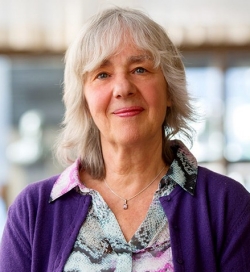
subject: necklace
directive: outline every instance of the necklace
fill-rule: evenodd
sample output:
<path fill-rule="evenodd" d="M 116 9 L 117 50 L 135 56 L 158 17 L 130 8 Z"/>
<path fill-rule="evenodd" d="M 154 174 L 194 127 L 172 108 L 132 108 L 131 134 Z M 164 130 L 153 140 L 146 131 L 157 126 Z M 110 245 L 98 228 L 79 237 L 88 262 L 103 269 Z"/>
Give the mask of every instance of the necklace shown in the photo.
<path fill-rule="evenodd" d="M 113 190 L 108 184 L 104 178 L 104 182 L 106 186 L 111 192 L 122 200 L 124 201 L 123 208 L 125 210 L 129 209 L 128 208 L 128 201 L 129 201 L 133 199 L 139 195 L 147 189 L 159 176 L 163 170 L 164 168 L 165 170 L 165 166 L 164 166 L 152 181 L 144 188 L 135 195 L 132 197 L 128 199 L 124 198 L 120 196 L 115 192 Z"/>

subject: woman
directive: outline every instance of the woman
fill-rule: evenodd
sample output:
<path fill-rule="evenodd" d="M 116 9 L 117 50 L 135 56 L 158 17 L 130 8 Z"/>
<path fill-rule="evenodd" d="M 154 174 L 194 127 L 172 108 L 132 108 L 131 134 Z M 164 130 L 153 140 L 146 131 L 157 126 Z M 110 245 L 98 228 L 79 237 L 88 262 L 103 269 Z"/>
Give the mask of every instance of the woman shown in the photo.
<path fill-rule="evenodd" d="M 192 131 L 187 123 L 195 118 L 186 88 L 185 71 L 177 50 L 161 27 L 139 11 L 117 8 L 107 10 L 93 17 L 85 26 L 79 36 L 69 49 L 66 56 L 64 99 L 66 110 L 62 133 L 58 143 L 58 156 L 60 161 L 72 163 L 61 175 L 30 185 L 22 192 L 10 208 L 1 247 L 0 260 L 0 268 L 1 272 L 18 271 L 176 271 L 250 271 L 250 195 L 240 184 L 230 179 L 198 166 L 194 157 L 180 141 L 170 139 L 178 133 L 192 140 Z"/>

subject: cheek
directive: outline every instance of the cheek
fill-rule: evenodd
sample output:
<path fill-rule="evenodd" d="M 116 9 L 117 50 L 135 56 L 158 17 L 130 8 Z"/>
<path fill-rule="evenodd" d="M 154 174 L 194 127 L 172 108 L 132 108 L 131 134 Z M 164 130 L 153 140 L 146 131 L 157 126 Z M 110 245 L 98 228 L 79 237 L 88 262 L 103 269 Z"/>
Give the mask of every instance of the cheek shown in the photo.
<path fill-rule="evenodd" d="M 170 101 L 168 96 L 167 83 L 165 81 L 165 79 L 159 87 L 159 92 L 160 102 L 166 109 L 169 105 L 170 107 Z"/>
<path fill-rule="evenodd" d="M 106 110 L 107 102 L 106 102 L 107 100 L 104 95 L 101 94 L 101 92 L 96 91 L 92 91 L 90 92 L 86 92 L 85 96 L 86 100 L 90 113 L 93 118 L 101 113 L 105 112 Z"/>
<path fill-rule="evenodd" d="M 166 88 L 164 83 L 163 85 L 153 86 L 149 89 L 152 91 L 149 91 L 147 95 L 147 99 L 150 105 L 155 107 L 162 108 L 167 108 L 168 104 L 167 90 L 167 86 Z"/>

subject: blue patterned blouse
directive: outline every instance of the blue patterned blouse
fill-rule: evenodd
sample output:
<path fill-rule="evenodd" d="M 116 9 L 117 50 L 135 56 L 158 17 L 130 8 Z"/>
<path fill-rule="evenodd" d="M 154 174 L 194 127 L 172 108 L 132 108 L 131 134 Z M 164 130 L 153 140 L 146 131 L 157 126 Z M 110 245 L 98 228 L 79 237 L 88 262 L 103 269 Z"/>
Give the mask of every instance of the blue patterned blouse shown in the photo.
<path fill-rule="evenodd" d="M 197 174 L 197 164 L 196 160 L 187 148 L 179 141 L 172 141 L 172 147 L 175 157 L 167 173 L 163 176 L 144 220 L 129 242 L 125 239 L 117 221 L 113 213 L 101 196 L 97 191 L 87 188 L 80 182 L 79 175 L 80 162 L 78 161 L 65 170 L 54 186 L 51 195 L 51 202 L 72 189 L 76 189 L 80 194 L 90 194 L 92 197 L 92 205 L 87 217 L 80 230 L 71 253 L 64 267 L 64 272 L 96 271 L 101 272 L 113 271 L 126 272 L 131 271 L 136 272 L 155 271 L 174 271 L 171 248 L 170 237 L 167 219 L 159 201 L 160 197 L 170 194 L 177 184 L 193 195 Z"/>

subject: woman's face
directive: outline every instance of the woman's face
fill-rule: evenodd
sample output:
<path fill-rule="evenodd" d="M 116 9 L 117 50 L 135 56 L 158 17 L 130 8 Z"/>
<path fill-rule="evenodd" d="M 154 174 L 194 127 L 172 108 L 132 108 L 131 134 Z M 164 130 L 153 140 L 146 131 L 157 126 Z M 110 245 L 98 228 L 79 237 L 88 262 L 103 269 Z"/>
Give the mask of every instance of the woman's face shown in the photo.
<path fill-rule="evenodd" d="M 84 90 L 86 99 L 90 113 L 94 121 L 100 132 L 102 145 L 108 143 L 120 145 L 132 145 L 138 143 L 143 143 L 147 144 L 153 140 L 161 140 L 162 134 L 162 125 L 166 114 L 167 106 L 170 106 L 170 101 L 167 94 L 167 84 L 160 68 L 154 68 L 154 63 L 151 56 L 148 53 L 128 44 L 118 53 L 103 61 L 100 66 L 86 75 L 84 83 Z"/>

